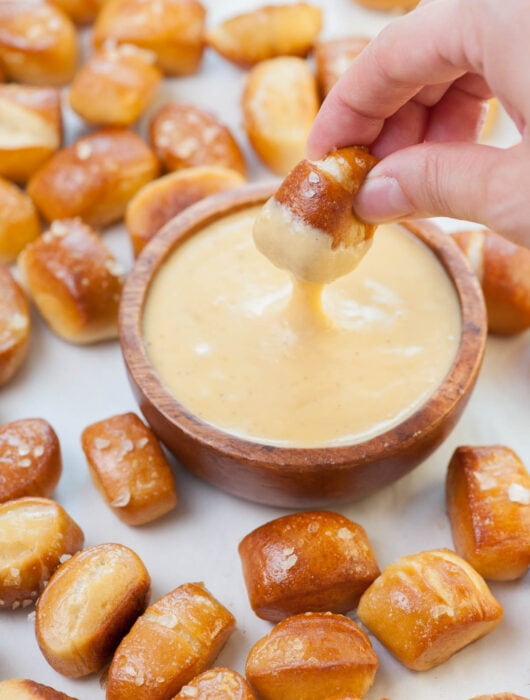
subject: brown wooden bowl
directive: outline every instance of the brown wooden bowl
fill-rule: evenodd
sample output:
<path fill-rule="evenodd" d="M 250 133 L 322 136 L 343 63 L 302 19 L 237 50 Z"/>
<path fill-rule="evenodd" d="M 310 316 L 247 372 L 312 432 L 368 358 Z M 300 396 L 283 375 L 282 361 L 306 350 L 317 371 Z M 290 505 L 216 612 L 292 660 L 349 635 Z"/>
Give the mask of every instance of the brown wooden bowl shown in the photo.
<path fill-rule="evenodd" d="M 250 186 L 211 197 L 184 211 L 165 226 L 142 252 L 125 285 L 120 312 L 120 334 L 123 354 L 131 382 L 141 410 L 156 434 L 184 466 L 200 477 L 228 492 L 244 498 L 275 506 L 294 507 L 313 506 L 360 499 L 401 477 L 423 461 L 447 436 L 455 425 L 469 398 L 480 368 L 486 340 L 486 316 L 480 286 L 455 242 L 430 224 L 407 222 L 403 224 L 434 252 L 452 280 L 459 300 L 462 317 L 462 335 L 455 359 L 442 384 L 418 411 L 390 430 L 363 442 L 348 446 L 316 448 L 292 448 L 264 445 L 236 437 L 198 419 L 174 398 L 162 383 L 147 357 L 142 335 L 142 316 L 148 289 L 157 270 L 178 245 L 213 221 L 247 207 L 263 203 L 276 189 L 269 184 Z"/>

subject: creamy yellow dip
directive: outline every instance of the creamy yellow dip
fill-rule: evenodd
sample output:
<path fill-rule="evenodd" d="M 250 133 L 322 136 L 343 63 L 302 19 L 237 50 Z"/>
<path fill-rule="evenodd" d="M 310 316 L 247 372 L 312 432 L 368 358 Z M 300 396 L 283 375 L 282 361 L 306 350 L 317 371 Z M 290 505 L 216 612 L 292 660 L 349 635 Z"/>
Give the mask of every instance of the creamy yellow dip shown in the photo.
<path fill-rule="evenodd" d="M 352 444 L 381 433 L 410 415 L 439 387 L 453 360 L 460 340 L 461 320 L 458 301 L 452 283 L 431 250 L 400 226 L 379 226 L 372 249 L 353 272 L 324 287 L 292 281 L 287 273 L 273 266 L 254 246 L 251 229 L 259 208 L 253 207 L 224 218 L 206 227 L 176 249 L 155 276 L 147 296 L 143 320 L 145 344 L 149 358 L 162 381 L 180 403 L 198 417 L 234 435 L 269 444 L 303 447 Z"/>

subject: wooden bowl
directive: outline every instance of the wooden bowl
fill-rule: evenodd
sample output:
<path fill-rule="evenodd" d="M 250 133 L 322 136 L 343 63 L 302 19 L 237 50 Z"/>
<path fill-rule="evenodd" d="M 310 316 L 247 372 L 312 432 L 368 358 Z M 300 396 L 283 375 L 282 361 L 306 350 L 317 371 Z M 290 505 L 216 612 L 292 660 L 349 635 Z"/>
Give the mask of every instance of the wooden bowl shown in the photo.
<path fill-rule="evenodd" d="M 274 192 L 271 184 L 250 186 L 211 197 L 188 209 L 168 223 L 143 251 L 125 285 L 120 312 L 120 334 L 123 354 L 131 382 L 141 410 L 156 434 L 181 463 L 195 474 L 220 488 L 237 496 L 271 505 L 289 507 L 310 507 L 359 499 L 398 479 L 423 461 L 447 436 L 455 425 L 469 398 L 480 368 L 486 340 L 486 315 L 480 288 L 462 253 L 451 239 L 430 224 L 409 222 L 402 224 L 433 250 L 453 282 L 460 304 L 462 319 L 462 335 L 454 361 L 442 384 L 418 411 L 393 428 L 366 441 L 348 446 L 316 448 L 293 448 L 265 445 L 235 437 L 198 419 L 172 396 L 162 383 L 147 357 L 142 336 L 143 309 L 150 283 L 160 267 L 177 246 L 211 222 L 244 208 L 262 203 Z"/>

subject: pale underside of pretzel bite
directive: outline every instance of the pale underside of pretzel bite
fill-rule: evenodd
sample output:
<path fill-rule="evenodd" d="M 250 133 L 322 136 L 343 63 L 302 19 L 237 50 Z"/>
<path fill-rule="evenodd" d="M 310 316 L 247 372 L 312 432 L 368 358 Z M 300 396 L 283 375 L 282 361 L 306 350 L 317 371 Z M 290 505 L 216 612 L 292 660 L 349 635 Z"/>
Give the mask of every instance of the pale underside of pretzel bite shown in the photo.
<path fill-rule="evenodd" d="M 302 160 L 287 176 L 275 194 L 265 205 L 256 220 L 254 228 L 254 240 L 258 249 L 278 267 L 286 269 L 302 280 L 318 284 L 328 283 L 354 269 L 370 247 L 375 227 L 358 220 L 352 209 L 353 197 L 361 185 L 366 175 L 376 162 L 375 158 L 362 148 L 351 147 L 338 150 L 319 161 Z"/>

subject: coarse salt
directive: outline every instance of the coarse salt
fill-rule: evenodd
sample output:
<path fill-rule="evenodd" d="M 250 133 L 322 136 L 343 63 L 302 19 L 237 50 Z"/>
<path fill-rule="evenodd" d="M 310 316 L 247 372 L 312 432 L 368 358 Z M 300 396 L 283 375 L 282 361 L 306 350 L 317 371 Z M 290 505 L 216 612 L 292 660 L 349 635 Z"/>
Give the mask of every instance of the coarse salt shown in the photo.
<path fill-rule="evenodd" d="M 516 483 L 511 483 L 508 489 L 508 494 L 509 500 L 515 503 L 526 505 L 530 505 L 530 490 Z"/>

